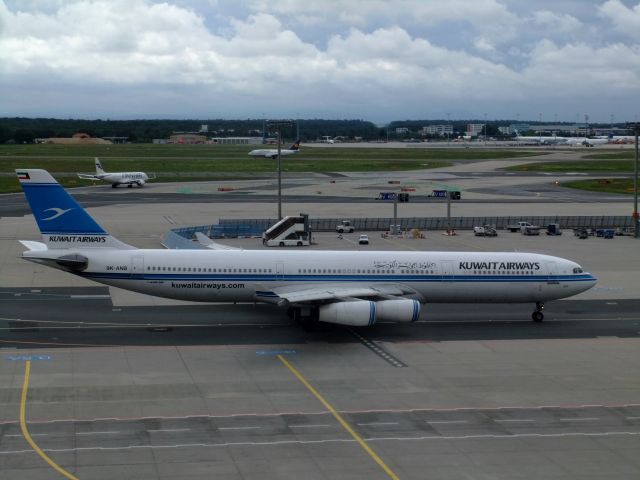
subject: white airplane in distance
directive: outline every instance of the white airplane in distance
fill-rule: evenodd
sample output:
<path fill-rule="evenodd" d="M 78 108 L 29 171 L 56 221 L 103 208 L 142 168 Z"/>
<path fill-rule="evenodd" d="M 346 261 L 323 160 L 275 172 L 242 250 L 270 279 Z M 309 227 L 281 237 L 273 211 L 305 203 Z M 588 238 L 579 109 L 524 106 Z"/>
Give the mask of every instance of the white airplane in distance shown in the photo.
<path fill-rule="evenodd" d="M 275 159 L 278 155 L 278 149 L 256 149 L 249 152 L 248 155 L 254 157 L 261 157 Z M 281 149 L 281 156 L 289 155 L 294 154 L 299 152 L 300 148 L 300 141 L 298 138 L 289 148 L 285 149 Z"/>
<path fill-rule="evenodd" d="M 543 145 L 555 145 L 567 143 L 567 139 L 564 137 L 559 137 L 555 135 L 546 137 L 540 136 L 523 136 L 519 135 L 518 131 L 515 131 L 516 135 L 516 141 L 526 143 L 533 143 Z"/>
<path fill-rule="evenodd" d="M 148 175 L 143 172 L 129 172 L 109 173 L 105 172 L 98 158 L 96 156 L 95 159 L 96 175 L 84 174 L 78 174 L 78 177 L 82 179 L 94 180 L 98 180 L 110 183 L 113 188 L 115 188 L 119 185 L 126 185 L 131 188 L 135 184 L 142 188 L 149 179 Z"/>
<path fill-rule="evenodd" d="M 578 146 L 593 147 L 597 145 L 607 144 L 610 140 L 607 138 L 599 138 L 577 137 L 566 137 L 567 142 L 565 144 L 573 146 Z"/>
<path fill-rule="evenodd" d="M 510 252 L 348 251 L 251 250 L 206 248 L 188 250 L 168 249 L 139 249 L 121 242 L 106 231 L 65 191 L 47 171 L 36 169 L 17 169 L 17 174 L 42 236 L 42 242 L 20 240 L 25 247 L 22 258 L 76 275 L 82 278 L 133 291 L 161 297 L 204 302 L 266 302 L 286 308 L 291 317 L 304 322 L 318 321 L 353 326 L 370 326 L 379 321 L 416 322 L 423 303 L 536 303 L 531 319 L 542 322 L 544 302 L 572 296 L 596 285 L 596 278 L 573 261 L 542 254 Z"/>

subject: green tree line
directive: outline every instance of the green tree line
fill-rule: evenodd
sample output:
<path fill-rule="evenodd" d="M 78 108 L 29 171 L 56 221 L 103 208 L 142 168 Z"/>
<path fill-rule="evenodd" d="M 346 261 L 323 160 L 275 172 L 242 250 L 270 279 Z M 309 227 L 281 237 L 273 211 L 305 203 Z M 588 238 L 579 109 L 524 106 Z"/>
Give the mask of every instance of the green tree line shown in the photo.
<path fill-rule="evenodd" d="M 11 143 L 33 143 L 37 138 L 69 137 L 77 133 L 86 133 L 93 137 L 127 137 L 129 142 L 138 143 L 148 143 L 155 139 L 166 139 L 175 132 L 198 132 L 202 125 L 208 125 L 208 137 L 262 136 L 264 124 L 262 119 L 233 120 L 213 119 L 174 120 L 170 119 L 144 120 L 94 120 L 72 119 L 6 117 L 0 119 L 0 144 Z M 360 136 L 365 140 L 378 140 L 381 130 L 370 122 L 362 120 L 338 120 L 304 119 L 297 121 L 298 125 L 290 128 L 283 132 L 283 137 L 294 138 L 298 129 L 302 141 L 312 141 L 327 136 L 353 139 Z"/>

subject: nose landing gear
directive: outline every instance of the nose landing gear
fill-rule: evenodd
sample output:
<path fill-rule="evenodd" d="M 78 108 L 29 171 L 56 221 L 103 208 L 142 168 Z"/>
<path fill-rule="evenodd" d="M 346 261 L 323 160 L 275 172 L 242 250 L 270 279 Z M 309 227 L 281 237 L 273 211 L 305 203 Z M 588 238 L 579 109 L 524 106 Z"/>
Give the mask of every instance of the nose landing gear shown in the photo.
<path fill-rule="evenodd" d="M 544 319 L 543 308 L 544 310 L 544 304 L 540 302 L 536 302 L 536 310 L 532 313 L 531 317 L 534 322 L 542 322 Z"/>

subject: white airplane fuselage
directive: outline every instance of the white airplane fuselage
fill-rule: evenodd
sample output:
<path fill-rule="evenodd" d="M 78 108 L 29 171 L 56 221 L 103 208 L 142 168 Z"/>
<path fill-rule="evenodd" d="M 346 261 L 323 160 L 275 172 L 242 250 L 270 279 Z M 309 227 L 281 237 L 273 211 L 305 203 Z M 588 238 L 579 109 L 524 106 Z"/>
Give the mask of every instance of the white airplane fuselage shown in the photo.
<path fill-rule="evenodd" d="M 277 158 L 278 153 L 278 149 L 257 149 L 249 152 L 248 155 L 254 157 Z M 289 155 L 297 153 L 297 150 L 281 149 L 280 155 L 283 156 Z"/>
<path fill-rule="evenodd" d="M 123 250 L 94 248 L 63 249 L 24 251 L 23 258 L 65 270 L 71 270 L 56 265 L 53 259 L 76 254 L 88 259 L 85 270 L 70 272 L 97 282 L 155 296 L 184 300 L 211 302 L 240 302 L 269 301 L 269 289 L 281 286 L 303 285 L 310 288 L 315 284 L 335 284 L 337 289 L 364 286 L 401 286 L 412 292 L 411 297 L 422 302 L 520 303 L 525 302 L 541 302 L 571 296 L 591 288 L 597 282 L 594 277 L 583 272 L 579 265 L 569 260 L 541 254 L 519 253 L 347 251 L 306 251 L 280 250 L 276 252 L 260 250 L 170 250 L 145 249 Z"/>
<path fill-rule="evenodd" d="M 120 172 L 116 173 L 106 173 L 94 175 L 96 179 L 113 185 L 136 184 L 140 186 L 144 185 L 148 180 L 148 176 L 143 172 Z"/>

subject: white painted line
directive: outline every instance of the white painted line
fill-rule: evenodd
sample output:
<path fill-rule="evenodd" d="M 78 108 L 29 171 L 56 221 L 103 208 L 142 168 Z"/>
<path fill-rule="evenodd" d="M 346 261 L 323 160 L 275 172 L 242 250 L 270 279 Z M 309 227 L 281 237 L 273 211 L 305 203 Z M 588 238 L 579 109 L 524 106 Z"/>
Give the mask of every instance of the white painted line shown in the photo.
<path fill-rule="evenodd" d="M 244 430 L 255 429 L 259 429 L 262 427 L 256 426 L 248 426 L 244 427 L 218 427 L 218 430 Z"/>
<path fill-rule="evenodd" d="M 586 417 L 582 418 L 561 418 L 558 420 L 563 421 L 595 421 L 600 420 L 600 418 L 594 417 Z"/>
<path fill-rule="evenodd" d="M 393 425 L 397 425 L 400 423 L 396 422 L 371 422 L 369 423 L 357 423 L 357 425 L 362 426 L 376 426 Z"/>
<path fill-rule="evenodd" d="M 624 417 L 628 420 L 640 420 L 640 416 L 630 416 L 628 417 Z"/>
<path fill-rule="evenodd" d="M 119 431 L 99 431 L 95 432 L 76 432 L 76 435 L 93 435 L 112 434 L 117 434 L 122 433 Z"/>
<path fill-rule="evenodd" d="M 150 432 L 172 432 L 185 431 L 189 431 L 192 429 L 186 428 L 182 428 L 178 429 L 165 429 L 149 430 L 146 431 Z"/>
<path fill-rule="evenodd" d="M 21 434 L 8 434 L 3 436 L 7 437 L 23 437 L 23 435 Z M 36 436 L 47 436 L 51 434 L 42 433 L 38 433 L 40 434 L 31 434 L 29 435 L 33 437 Z"/>
<path fill-rule="evenodd" d="M 464 420 L 451 420 L 447 421 L 426 421 L 426 423 L 433 424 L 459 424 L 468 423 L 468 421 Z"/>
<path fill-rule="evenodd" d="M 537 420 L 531 419 L 496 419 L 495 422 L 512 422 L 510 423 L 519 422 L 534 422 Z"/>
<path fill-rule="evenodd" d="M 315 428 L 326 427 L 330 427 L 330 425 L 326 424 L 312 424 L 308 425 L 289 425 L 289 428 Z"/>
<path fill-rule="evenodd" d="M 303 444 L 355 443 L 355 439 L 350 438 L 340 439 L 309 440 L 287 440 L 263 442 L 235 442 L 213 443 L 199 443 L 164 445 L 129 445 L 106 447 L 102 446 L 65 448 L 44 448 L 45 452 L 57 453 L 87 451 L 104 451 L 127 450 L 157 449 L 207 447 L 214 448 L 236 446 L 258 446 L 258 447 Z M 409 441 L 432 440 L 461 440 L 491 438 L 547 438 L 570 437 L 583 437 L 640 436 L 640 432 L 630 431 L 614 431 L 591 433 L 573 432 L 554 434 L 486 434 L 459 436 L 446 436 L 434 435 L 415 437 L 378 437 L 364 438 L 365 441 Z M 33 449 L 9 450 L 0 451 L 0 455 L 33 454 Z"/>

